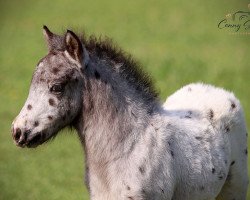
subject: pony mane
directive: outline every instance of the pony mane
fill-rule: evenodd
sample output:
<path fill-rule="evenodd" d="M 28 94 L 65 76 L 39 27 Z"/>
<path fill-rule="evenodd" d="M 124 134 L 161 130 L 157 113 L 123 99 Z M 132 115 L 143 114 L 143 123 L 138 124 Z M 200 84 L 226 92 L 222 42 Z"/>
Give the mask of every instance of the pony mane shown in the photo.
<path fill-rule="evenodd" d="M 129 54 L 124 51 L 113 42 L 111 38 L 105 37 L 97 37 L 93 35 L 86 37 L 85 34 L 82 34 L 81 41 L 85 46 L 86 49 L 92 54 L 96 55 L 100 59 L 102 59 L 106 61 L 110 61 L 111 65 L 110 66 L 117 69 L 117 65 L 119 68 L 119 74 L 124 78 L 132 85 L 133 85 L 136 90 L 142 92 L 147 96 L 145 96 L 149 101 L 153 100 L 158 99 L 158 93 L 153 84 L 151 77 L 144 71 L 139 63 Z"/>

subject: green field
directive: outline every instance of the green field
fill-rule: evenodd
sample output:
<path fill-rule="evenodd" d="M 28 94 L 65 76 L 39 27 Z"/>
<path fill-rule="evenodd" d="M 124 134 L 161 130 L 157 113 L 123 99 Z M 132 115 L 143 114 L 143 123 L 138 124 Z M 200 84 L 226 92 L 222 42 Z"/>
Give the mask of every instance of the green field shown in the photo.
<path fill-rule="evenodd" d="M 250 35 L 231 35 L 217 28 L 218 22 L 224 18 L 226 14 L 242 10 L 248 10 L 247 5 L 250 1 L 242 0 L 219 1 L 215 0 L 205 1 L 196 0 L 184 1 L 156 1 L 130 0 L 121 2 L 113 0 L 108 1 L 44 0 L 37 1 L 27 0 L 14 0 L 6 1 L 0 0 L 0 122 L 0 200 L 39 200 L 88 199 L 88 195 L 83 183 L 83 176 L 84 172 L 83 151 L 75 133 L 66 131 L 59 135 L 55 140 L 36 149 L 20 149 L 13 144 L 10 132 L 11 122 L 20 110 L 27 96 L 32 73 L 36 64 L 47 52 L 42 33 L 42 25 L 47 25 L 51 30 L 60 33 L 69 27 L 79 30 L 83 29 L 89 34 L 106 35 L 112 38 L 123 48 L 141 62 L 145 68 L 152 76 L 161 94 L 162 100 L 182 86 L 189 83 L 200 81 L 216 85 L 233 91 L 241 101 L 245 111 L 248 127 L 250 127 Z"/>

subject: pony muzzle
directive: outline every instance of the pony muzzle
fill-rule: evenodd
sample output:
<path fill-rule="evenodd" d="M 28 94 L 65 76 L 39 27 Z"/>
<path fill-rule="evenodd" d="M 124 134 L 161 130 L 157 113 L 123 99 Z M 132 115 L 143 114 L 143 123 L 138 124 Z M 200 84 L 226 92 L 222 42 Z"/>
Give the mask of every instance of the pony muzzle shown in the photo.
<path fill-rule="evenodd" d="M 23 127 L 19 125 L 15 122 L 13 122 L 11 131 L 12 133 L 12 137 L 14 142 L 16 146 L 24 148 L 25 147 L 36 147 L 41 141 L 42 140 L 42 136 L 41 132 L 33 133 L 32 134 L 32 130 L 27 128 L 28 127 Z"/>

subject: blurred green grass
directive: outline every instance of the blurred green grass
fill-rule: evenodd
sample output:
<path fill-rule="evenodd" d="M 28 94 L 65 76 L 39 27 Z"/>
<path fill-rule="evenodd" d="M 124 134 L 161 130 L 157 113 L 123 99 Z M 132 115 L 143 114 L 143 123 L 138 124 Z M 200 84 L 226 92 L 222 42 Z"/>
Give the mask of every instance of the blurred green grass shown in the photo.
<path fill-rule="evenodd" d="M 226 14 L 241 10 L 246 10 L 249 2 L 244 0 L 215 1 L 217 0 L 205 1 L 194 0 L 188 1 L 144 1 L 140 0 L 134 1 L 119 1 L 111 0 L 107 1 L 45 0 L 38 1 L 26 0 L 17 0 L 5 1 L 1 0 L 0 5 L 0 36 L 1 40 L 0 51 L 0 183 L 0 199 L 6 200 L 13 199 L 24 199 L 28 200 L 45 199 L 88 199 L 88 195 L 83 184 L 83 156 L 81 146 L 75 133 L 62 133 L 52 142 L 34 150 L 26 149 L 19 149 L 14 146 L 10 134 L 11 122 L 20 110 L 27 96 L 32 73 L 38 60 L 46 54 L 46 49 L 42 34 L 42 25 L 46 24 L 53 31 L 61 33 L 64 29 L 72 27 L 79 30 L 83 29 L 89 34 L 106 35 L 112 38 L 122 47 L 140 61 L 156 82 L 156 86 L 160 90 L 162 100 L 182 86 L 191 82 L 201 81 L 223 87 L 234 92 L 241 101 L 245 111 L 248 127 L 250 127 L 250 93 L 249 89 L 250 83 L 250 56 L 249 35 L 230 35 L 216 27 L 218 22 L 224 18 Z"/>

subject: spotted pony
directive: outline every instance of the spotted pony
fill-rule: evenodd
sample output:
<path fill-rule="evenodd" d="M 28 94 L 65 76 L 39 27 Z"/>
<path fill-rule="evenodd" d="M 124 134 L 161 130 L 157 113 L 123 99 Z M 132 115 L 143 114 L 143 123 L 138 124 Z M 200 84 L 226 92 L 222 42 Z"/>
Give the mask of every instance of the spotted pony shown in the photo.
<path fill-rule="evenodd" d="M 248 182 L 247 167 L 247 132 L 241 104 L 233 94 L 224 90 L 203 84 L 192 84 L 184 87 L 168 98 L 166 102 L 162 105 L 148 75 L 141 70 L 140 65 L 127 54 L 117 47 L 108 39 L 102 40 L 94 37 L 78 36 L 73 32 L 68 30 L 63 36 L 52 33 L 45 25 L 44 34 L 49 50 L 47 55 L 39 61 L 33 74 L 28 97 L 22 109 L 12 124 L 12 134 L 15 144 L 20 147 L 36 147 L 54 137 L 65 127 L 70 126 L 77 131 L 85 153 L 85 182 L 89 191 L 91 200 L 204 200 L 212 199 L 235 200 L 245 200 Z"/>

